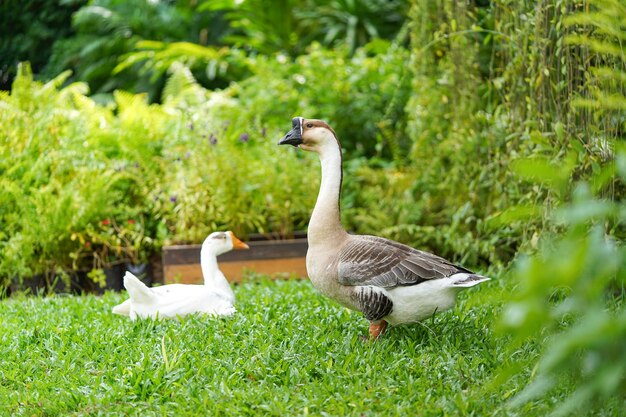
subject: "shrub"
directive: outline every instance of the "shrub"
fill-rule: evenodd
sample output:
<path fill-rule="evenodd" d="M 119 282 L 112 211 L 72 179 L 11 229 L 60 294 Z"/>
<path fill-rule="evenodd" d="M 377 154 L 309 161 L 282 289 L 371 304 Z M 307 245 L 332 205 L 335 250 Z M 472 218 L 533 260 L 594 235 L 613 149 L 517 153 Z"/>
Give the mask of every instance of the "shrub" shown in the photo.
<path fill-rule="evenodd" d="M 587 183 L 582 183 L 577 186 L 571 203 L 565 204 L 551 213 L 555 222 L 566 230 L 561 234 L 544 236 L 538 243 L 539 252 L 532 256 L 521 256 L 513 270 L 512 279 L 520 283 L 507 306 L 501 322 L 506 331 L 515 335 L 510 351 L 513 356 L 517 346 L 531 338 L 545 340 L 540 359 L 527 386 L 516 395 L 510 405 L 517 407 L 547 395 L 563 381 L 573 382 L 578 388 L 555 406 L 554 415 L 572 415 L 589 408 L 604 408 L 607 399 L 624 392 L 626 385 L 626 360 L 623 353 L 626 348 L 626 309 L 624 303 L 626 252 L 622 244 L 612 239 L 604 225 L 623 228 L 623 203 L 594 198 Z M 513 359 L 513 367 L 520 365 Z M 626 158 L 622 152 L 620 159 Z"/>
<path fill-rule="evenodd" d="M 253 232 L 262 233 L 277 232 L 288 237 L 294 230 L 304 230 L 316 194 L 317 176 L 309 173 L 312 160 L 298 159 L 287 150 L 276 145 L 284 130 L 246 108 L 243 103 L 226 92 L 208 92 L 198 85 L 185 67 L 179 66 L 168 81 L 164 108 L 177 111 L 180 116 L 171 127 L 171 133 L 164 158 L 168 168 L 164 173 L 157 200 L 160 216 L 165 219 L 170 229 L 170 240 L 178 242 L 200 242 L 209 232 L 220 229 L 230 229 L 243 236 Z"/>
<path fill-rule="evenodd" d="M 148 93 L 150 101 L 159 101 L 165 78 L 163 73 L 154 73 L 137 64 L 129 65 L 122 71 L 113 72 L 124 55 L 133 51 L 137 43 L 146 40 L 155 40 L 167 42 L 193 41 L 204 45 L 218 43 L 225 29 L 219 14 L 199 11 L 196 2 L 170 2 L 138 0 L 92 0 L 74 14 L 72 20 L 72 27 L 77 34 L 54 45 L 52 55 L 44 72 L 46 76 L 51 77 L 64 70 L 71 69 L 73 73 L 72 80 L 79 80 L 88 83 L 92 94 L 103 94 L 102 100 L 110 99 L 109 95 L 116 89 Z M 198 76 L 203 76 L 204 70 L 196 72 Z"/>
<path fill-rule="evenodd" d="M 106 146 L 101 146 L 103 135 L 94 134 L 115 120 L 110 110 L 98 107 L 83 95 L 87 91 L 83 84 L 73 84 L 61 90 L 56 89 L 68 77 L 67 72 L 47 84 L 34 82 L 28 66 L 22 66 L 14 83 L 12 93 L 2 97 L 2 135 L 5 139 L 0 147 L 3 203 L 0 217 L 4 232 L 0 244 L 4 249 L 0 258 L 0 275 L 5 279 L 41 273 L 60 273 L 72 269 L 88 268 L 87 255 L 98 250 L 83 233 L 89 226 L 111 217 L 128 207 L 134 207 L 138 202 L 137 195 L 126 191 L 130 177 L 118 167 L 125 162 L 120 158 L 119 145 L 109 134 Z"/>
<path fill-rule="evenodd" d="M 25 1 L 17 0 L 3 1 L 0 5 L 0 31 L 2 31 L 0 38 L 0 90 L 9 89 L 15 76 L 18 63 L 24 61 L 29 61 L 36 73 L 43 71 L 51 56 L 55 43 L 71 37 L 75 34 L 70 25 L 72 14 L 87 2 L 84 0 L 29 0 Z M 52 76 L 57 76 L 64 68 L 55 72 Z"/>
<path fill-rule="evenodd" d="M 281 54 L 268 57 L 259 56 L 249 65 L 254 75 L 230 87 L 227 92 L 236 96 L 247 113 L 271 126 L 289 126 L 284 116 L 301 116 L 309 118 L 323 118 L 335 129 L 349 158 L 360 155 L 369 157 L 379 155 L 390 157 L 393 152 L 402 152 L 401 148 L 397 149 L 391 146 L 403 138 L 403 109 L 408 97 L 410 78 L 406 72 L 399 71 L 408 57 L 408 50 L 399 46 L 380 41 L 358 50 L 354 56 L 350 57 L 347 50 L 328 51 L 315 44 L 310 47 L 308 54 L 300 56 L 293 61 Z M 382 52 L 371 56 L 368 52 Z"/>
<path fill-rule="evenodd" d="M 513 269 L 513 279 L 519 282 L 519 290 L 509 303 L 502 320 L 503 328 L 516 334 L 511 352 L 523 341 L 532 338 L 545 339 L 542 355 L 533 372 L 533 379 L 512 401 L 513 406 L 520 407 L 553 391 L 563 381 L 573 381 L 578 388 L 554 406 L 553 415 L 569 415 L 605 409 L 611 406 L 611 399 L 623 408 L 623 394 L 626 387 L 626 360 L 623 354 L 626 348 L 626 310 L 624 299 L 626 285 L 624 235 L 624 184 L 626 180 L 626 151 L 619 140 L 623 135 L 625 124 L 622 115 L 626 101 L 623 79 L 624 58 L 622 42 L 626 8 L 616 0 L 595 1 L 587 11 L 570 15 L 565 22 L 571 32 L 565 40 L 575 47 L 580 47 L 583 55 L 594 52 L 583 87 L 572 101 L 577 118 L 585 123 L 592 136 L 581 139 L 587 146 L 572 146 L 568 163 L 550 165 L 547 158 L 521 162 L 527 177 L 553 189 L 553 209 L 547 210 L 548 226 L 538 244 L 538 253 L 520 258 Z M 586 179 L 568 188 L 572 172 Z"/>
<path fill-rule="evenodd" d="M 163 106 L 148 104 L 146 96 L 119 92 L 115 94 L 115 106 L 102 106 L 85 96 L 86 85 L 74 84 L 58 89 L 69 74 L 64 74 L 46 84 L 34 82 L 28 66 L 22 66 L 10 93 L 0 95 L 0 123 L 4 140 L 0 147 L 0 202 L 0 276 L 6 286 L 8 280 L 40 273 L 61 273 L 73 269 L 90 269 L 121 261 L 144 261 L 165 242 L 199 242 L 215 228 L 232 229 L 244 235 L 253 232 L 279 231 L 288 236 L 295 227 L 303 228 L 315 194 L 311 189 L 316 176 L 300 176 L 308 162 L 275 146 L 279 132 L 243 114 L 237 101 L 222 93 L 210 93 L 197 85 L 186 68 L 180 67 L 165 88 L 167 101 Z"/>

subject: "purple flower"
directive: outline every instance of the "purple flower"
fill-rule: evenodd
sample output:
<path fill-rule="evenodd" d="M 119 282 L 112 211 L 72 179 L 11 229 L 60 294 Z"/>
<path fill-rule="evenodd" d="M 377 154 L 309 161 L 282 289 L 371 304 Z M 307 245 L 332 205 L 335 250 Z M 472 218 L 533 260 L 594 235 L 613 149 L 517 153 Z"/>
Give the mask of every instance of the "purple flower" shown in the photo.
<path fill-rule="evenodd" d="M 188 150 L 185 155 L 185 159 L 189 159 L 191 155 L 191 154 Z"/>
<path fill-rule="evenodd" d="M 244 132 L 240 135 L 239 140 L 244 143 L 247 143 L 249 140 L 249 134 Z"/>
<path fill-rule="evenodd" d="M 140 164 L 139 163 L 135 163 L 134 166 L 135 168 L 139 168 L 140 166 Z"/>
<path fill-rule="evenodd" d="M 172 203 L 176 203 L 177 201 L 177 197 L 173 195 L 174 196 L 170 196 L 170 200 Z"/>
<path fill-rule="evenodd" d="M 208 140 L 211 145 L 216 145 L 217 143 L 217 137 L 212 133 L 211 133 Z"/>

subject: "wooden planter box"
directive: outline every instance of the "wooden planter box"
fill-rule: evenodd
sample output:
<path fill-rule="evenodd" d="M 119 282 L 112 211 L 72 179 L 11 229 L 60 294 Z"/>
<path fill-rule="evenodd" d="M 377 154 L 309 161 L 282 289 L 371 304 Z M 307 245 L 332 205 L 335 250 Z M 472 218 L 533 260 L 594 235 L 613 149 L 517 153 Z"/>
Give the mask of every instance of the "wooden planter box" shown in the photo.
<path fill-rule="evenodd" d="M 251 249 L 245 250 L 234 250 L 218 257 L 218 263 L 221 270 L 230 282 L 239 282 L 248 271 L 270 275 L 273 278 L 286 278 L 294 276 L 307 277 L 305 258 L 308 246 L 306 236 L 302 233 L 297 233 L 292 240 L 269 240 L 265 237 L 260 235 L 251 236 L 246 242 Z M 198 284 L 203 283 L 203 277 L 200 265 L 200 253 L 201 245 L 178 245 L 163 247 L 162 259 L 164 283 L 175 283 Z"/>

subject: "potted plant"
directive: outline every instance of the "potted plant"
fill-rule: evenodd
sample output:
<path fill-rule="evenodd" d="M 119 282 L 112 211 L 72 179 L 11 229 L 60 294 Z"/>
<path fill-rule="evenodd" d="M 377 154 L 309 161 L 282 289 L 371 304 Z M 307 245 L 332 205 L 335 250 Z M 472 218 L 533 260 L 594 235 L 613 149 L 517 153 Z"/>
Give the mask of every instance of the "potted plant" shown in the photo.
<path fill-rule="evenodd" d="M 143 215 L 139 220 L 131 219 L 127 219 L 123 227 L 119 228 L 119 235 L 123 245 L 122 249 L 126 256 L 126 261 L 125 266 L 127 271 L 131 272 L 145 284 L 151 286 L 153 282 L 152 270 L 150 260 L 154 239 L 146 234 L 145 221 Z"/>
<path fill-rule="evenodd" d="M 152 239 L 145 235 L 144 222 L 142 218 L 138 220 L 131 218 L 118 220 L 113 218 L 101 219 L 98 224 L 89 228 L 84 238 L 81 234 L 78 238 L 93 248 L 91 252 L 92 260 L 92 267 L 89 275 L 91 279 L 98 283 L 101 292 L 104 288 L 119 292 L 123 287 L 123 276 L 126 270 L 134 274 L 149 286 L 152 282 L 152 275 L 150 270 L 149 257 L 152 246 Z"/>

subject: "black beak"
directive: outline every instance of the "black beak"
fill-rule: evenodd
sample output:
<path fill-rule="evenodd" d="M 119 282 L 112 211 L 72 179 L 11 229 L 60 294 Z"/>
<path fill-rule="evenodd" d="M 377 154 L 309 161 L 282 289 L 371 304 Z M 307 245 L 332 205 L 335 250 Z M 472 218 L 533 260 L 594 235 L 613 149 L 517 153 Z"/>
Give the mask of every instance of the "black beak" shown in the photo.
<path fill-rule="evenodd" d="M 287 144 L 296 147 L 303 142 L 302 137 L 302 125 L 303 117 L 296 117 L 292 119 L 292 128 L 278 143 L 278 145 L 285 145 Z"/>

